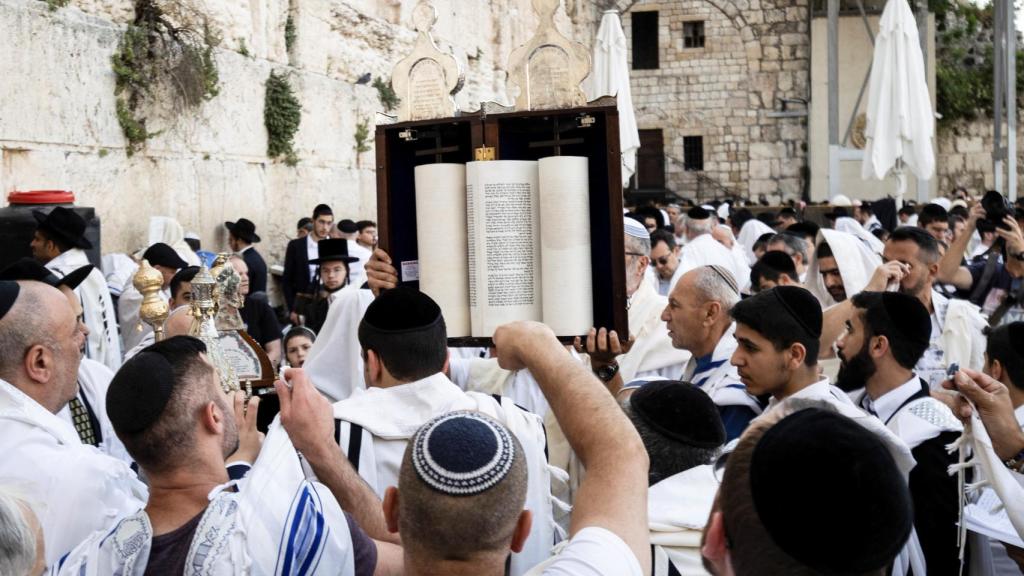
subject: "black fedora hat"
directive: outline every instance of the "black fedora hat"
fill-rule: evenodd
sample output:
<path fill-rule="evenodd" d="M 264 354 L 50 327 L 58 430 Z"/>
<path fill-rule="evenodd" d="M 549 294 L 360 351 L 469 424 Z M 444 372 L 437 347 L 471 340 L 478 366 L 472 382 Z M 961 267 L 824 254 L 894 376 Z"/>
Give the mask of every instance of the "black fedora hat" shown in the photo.
<path fill-rule="evenodd" d="M 250 243 L 257 243 L 261 241 L 260 237 L 255 232 L 255 225 L 249 219 L 241 218 L 235 222 L 225 222 L 224 225 L 231 234 L 244 241 Z"/>
<path fill-rule="evenodd" d="M 94 268 L 91 264 L 80 267 L 61 278 L 34 259 L 29 257 L 24 257 L 9 265 L 0 271 L 0 280 L 24 280 L 39 281 L 54 287 L 65 286 L 74 291 Z"/>
<path fill-rule="evenodd" d="M 319 264 L 330 261 L 342 261 L 348 263 L 356 262 L 359 259 L 348 255 L 348 240 L 328 238 L 318 242 L 318 258 L 309 261 L 310 264 Z"/>
<path fill-rule="evenodd" d="M 41 210 L 34 210 L 33 214 L 38 224 L 38 228 L 45 230 L 47 234 L 54 236 L 77 248 L 87 249 L 92 248 L 91 242 L 84 237 L 86 226 L 84 219 L 71 209 L 61 206 L 57 206 L 48 213 Z"/>

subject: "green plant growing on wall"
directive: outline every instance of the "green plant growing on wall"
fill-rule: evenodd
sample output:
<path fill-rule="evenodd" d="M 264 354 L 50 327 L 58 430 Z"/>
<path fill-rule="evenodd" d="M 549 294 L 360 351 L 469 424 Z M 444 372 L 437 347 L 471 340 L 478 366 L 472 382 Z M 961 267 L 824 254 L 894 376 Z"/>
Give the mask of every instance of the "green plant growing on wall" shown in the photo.
<path fill-rule="evenodd" d="M 401 101 L 393 89 L 390 82 L 386 82 L 379 77 L 374 79 L 372 86 L 377 90 L 379 100 L 385 111 L 389 112 L 397 108 Z"/>
<path fill-rule="evenodd" d="M 297 32 L 293 13 L 289 9 L 284 28 L 284 37 L 287 52 L 291 53 L 297 39 Z"/>
<path fill-rule="evenodd" d="M 982 5 L 956 2 L 952 0 L 931 0 L 929 6 L 936 14 L 936 88 L 937 110 L 941 115 L 940 124 L 947 125 L 963 120 L 971 120 L 981 117 L 991 117 L 993 110 L 993 83 L 994 73 L 993 52 L 991 42 L 983 32 L 992 30 L 993 14 L 991 0 Z M 1024 51 L 1017 51 L 1017 87 L 1018 95 L 1024 94 Z"/>
<path fill-rule="evenodd" d="M 372 148 L 369 143 L 370 133 L 369 119 L 361 118 L 357 122 L 354 134 L 355 145 L 354 150 L 359 154 L 370 151 Z"/>
<path fill-rule="evenodd" d="M 44 0 L 47 5 L 48 9 L 52 12 L 64 7 L 70 4 L 70 0 Z"/>
<path fill-rule="evenodd" d="M 134 154 L 150 137 L 156 135 L 147 128 L 147 119 L 143 111 L 147 102 L 160 94 L 171 97 L 175 113 L 196 107 L 216 96 L 219 90 L 219 74 L 213 52 L 221 40 L 204 15 L 185 10 L 180 4 L 170 4 L 175 13 L 169 14 L 154 0 L 136 0 L 134 20 L 125 30 L 111 59 L 111 63 L 115 76 L 116 115 L 128 143 L 128 155 Z"/>
<path fill-rule="evenodd" d="M 286 164 L 293 166 L 299 162 L 294 150 L 294 137 L 298 130 L 301 122 L 301 106 L 294 93 L 287 74 L 272 71 L 266 83 L 264 119 L 268 134 L 268 146 L 267 155 L 272 158 L 283 158 Z"/>

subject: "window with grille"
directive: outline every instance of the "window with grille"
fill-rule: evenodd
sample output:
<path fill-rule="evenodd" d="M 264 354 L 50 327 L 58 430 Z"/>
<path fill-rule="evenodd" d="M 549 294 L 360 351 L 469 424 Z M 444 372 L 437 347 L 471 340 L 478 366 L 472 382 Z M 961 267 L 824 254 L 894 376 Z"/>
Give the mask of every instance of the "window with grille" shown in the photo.
<path fill-rule="evenodd" d="M 684 48 L 703 48 L 705 45 L 705 30 L 704 21 L 692 21 L 683 23 Z"/>
<path fill-rule="evenodd" d="M 632 57 L 633 69 L 657 69 L 659 65 L 658 36 L 658 11 L 646 11 L 644 12 L 636 12 L 631 14 L 632 28 Z"/>
<path fill-rule="evenodd" d="M 684 164 L 685 171 L 704 171 L 704 165 L 703 142 L 703 136 L 686 136 L 683 140 Z"/>

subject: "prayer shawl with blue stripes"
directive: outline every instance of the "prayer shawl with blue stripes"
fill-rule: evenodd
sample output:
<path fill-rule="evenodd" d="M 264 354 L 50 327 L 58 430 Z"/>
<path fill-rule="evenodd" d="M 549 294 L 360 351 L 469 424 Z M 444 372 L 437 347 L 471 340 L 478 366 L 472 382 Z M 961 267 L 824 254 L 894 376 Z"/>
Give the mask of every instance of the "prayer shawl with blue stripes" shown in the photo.
<path fill-rule="evenodd" d="M 355 572 L 351 537 L 343 511 L 326 487 L 306 479 L 296 451 L 279 422 L 274 422 L 266 437 L 259 457 L 246 478 L 220 486 L 211 492 L 209 504 L 196 530 L 186 561 L 185 575 L 233 574 L 274 575 L 312 575 L 326 572 L 348 576 Z M 95 533 L 50 569 L 52 575 L 98 576 L 114 574 L 141 576 L 146 570 L 153 534 L 152 527 L 144 509 L 120 521 L 112 530 Z M 237 484 L 238 492 L 227 490 Z"/>

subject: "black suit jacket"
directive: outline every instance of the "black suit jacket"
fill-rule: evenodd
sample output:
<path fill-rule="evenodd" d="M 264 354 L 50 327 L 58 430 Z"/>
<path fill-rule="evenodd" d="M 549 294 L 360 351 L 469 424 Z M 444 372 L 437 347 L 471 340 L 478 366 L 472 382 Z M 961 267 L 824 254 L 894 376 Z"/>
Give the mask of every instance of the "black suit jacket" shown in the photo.
<path fill-rule="evenodd" d="M 282 283 L 286 302 L 289 310 L 294 312 L 295 298 L 296 294 L 311 292 L 306 238 L 297 238 L 290 241 L 287 246 Z"/>
<path fill-rule="evenodd" d="M 267 292 L 267 282 L 268 272 L 266 264 L 263 258 L 254 247 L 243 252 L 242 256 L 248 267 L 249 271 L 250 293 L 263 292 Z"/>

